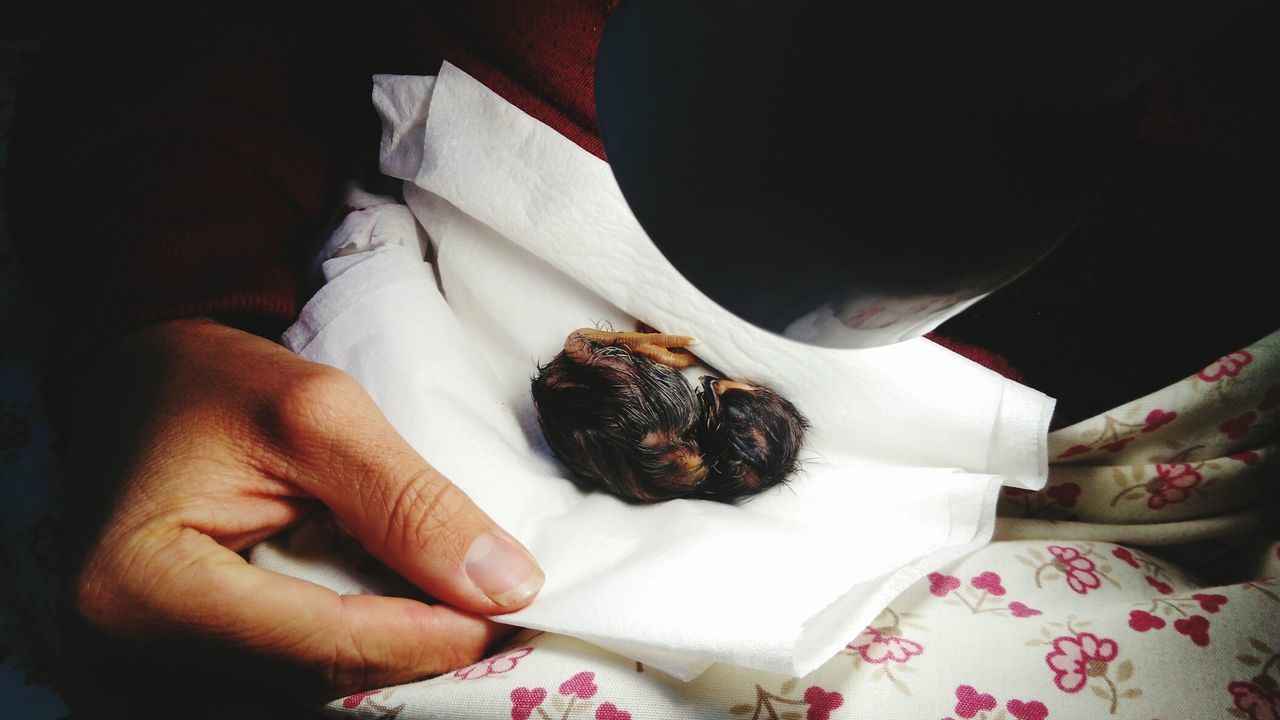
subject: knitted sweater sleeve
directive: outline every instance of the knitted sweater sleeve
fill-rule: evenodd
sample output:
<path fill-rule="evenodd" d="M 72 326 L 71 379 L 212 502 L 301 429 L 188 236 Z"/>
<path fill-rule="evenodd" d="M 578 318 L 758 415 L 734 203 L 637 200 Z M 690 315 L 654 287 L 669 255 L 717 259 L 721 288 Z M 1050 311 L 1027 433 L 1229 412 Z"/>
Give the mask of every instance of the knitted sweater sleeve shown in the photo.
<path fill-rule="evenodd" d="M 20 92 L 8 183 L 13 235 L 29 274 L 58 313 L 59 359 L 70 364 L 100 343 L 138 326 L 179 317 L 220 316 L 264 332 L 278 331 L 295 315 L 301 291 L 296 269 L 340 191 L 360 122 L 360 64 L 348 63 L 341 41 L 342 11 L 338 3 L 252 3 L 232 1 L 194 11 L 186 5 L 132 4 L 126 10 L 110 3 L 75 14 L 62 36 L 50 39 Z"/>

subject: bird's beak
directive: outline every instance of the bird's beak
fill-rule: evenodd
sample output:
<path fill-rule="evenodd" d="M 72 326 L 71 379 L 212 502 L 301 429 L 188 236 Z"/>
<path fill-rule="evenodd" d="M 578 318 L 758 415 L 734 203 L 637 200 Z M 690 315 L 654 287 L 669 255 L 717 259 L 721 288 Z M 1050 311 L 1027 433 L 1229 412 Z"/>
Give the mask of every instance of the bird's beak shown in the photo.
<path fill-rule="evenodd" d="M 710 376 L 701 376 L 700 381 L 703 392 L 702 397 L 704 403 L 712 412 L 718 412 L 721 399 L 725 392 L 732 390 L 737 390 L 747 392 L 755 392 L 758 388 L 748 384 L 732 380 Z"/>
<path fill-rule="evenodd" d="M 702 379 L 704 388 L 719 396 L 730 390 L 738 390 L 746 392 L 753 392 L 758 388 L 748 384 L 732 380 L 704 376 Z"/>
<path fill-rule="evenodd" d="M 701 386 L 706 393 L 710 395 L 719 395 L 723 391 L 717 391 L 716 388 L 718 379 L 712 376 L 704 375 L 699 378 Z"/>
<path fill-rule="evenodd" d="M 702 390 L 700 398 L 704 406 L 709 413 L 708 417 L 713 419 L 718 412 L 720 401 L 720 396 L 723 391 L 717 388 L 719 379 L 708 375 L 700 376 L 700 382 Z"/>

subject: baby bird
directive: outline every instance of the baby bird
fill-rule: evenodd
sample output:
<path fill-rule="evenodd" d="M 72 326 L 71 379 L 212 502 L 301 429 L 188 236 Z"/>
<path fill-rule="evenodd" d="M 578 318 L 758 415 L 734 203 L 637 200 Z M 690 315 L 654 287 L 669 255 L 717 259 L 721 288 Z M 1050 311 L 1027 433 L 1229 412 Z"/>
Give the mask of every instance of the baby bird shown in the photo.
<path fill-rule="evenodd" d="M 795 469 L 807 422 L 792 403 L 766 387 L 706 376 L 695 391 L 677 370 L 692 365 L 697 358 L 671 348 L 686 348 L 695 341 L 690 337 L 646 332 L 619 333 L 582 328 L 568 335 L 562 352 L 541 368 L 532 382 L 532 393 L 541 428 L 552 452 L 580 487 L 604 490 L 631 502 L 648 503 L 683 497 L 731 502 L 750 496 L 782 482 Z"/>

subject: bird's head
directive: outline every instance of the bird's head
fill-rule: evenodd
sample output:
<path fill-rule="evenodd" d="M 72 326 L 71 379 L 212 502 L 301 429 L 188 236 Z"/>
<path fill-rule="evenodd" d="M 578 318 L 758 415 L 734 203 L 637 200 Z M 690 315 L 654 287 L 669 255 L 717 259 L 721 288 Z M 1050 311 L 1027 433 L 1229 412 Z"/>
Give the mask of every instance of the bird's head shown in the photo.
<path fill-rule="evenodd" d="M 767 387 L 703 375 L 698 394 L 703 408 L 699 431 L 699 442 L 711 475 L 699 488 L 699 497 L 730 501 L 753 495 L 782 482 L 795 470 L 808 422 L 792 403 Z"/>

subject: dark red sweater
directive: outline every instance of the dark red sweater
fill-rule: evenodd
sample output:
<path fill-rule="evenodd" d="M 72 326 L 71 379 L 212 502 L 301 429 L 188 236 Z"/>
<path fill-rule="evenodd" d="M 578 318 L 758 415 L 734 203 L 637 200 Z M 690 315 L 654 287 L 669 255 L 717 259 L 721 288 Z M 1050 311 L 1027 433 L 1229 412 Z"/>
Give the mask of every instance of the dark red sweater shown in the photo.
<path fill-rule="evenodd" d="M 311 291 L 300 279 L 305 257 L 324 231 L 347 178 L 371 179 L 378 131 L 369 106 L 370 74 L 434 74 L 445 58 L 589 151 L 601 156 L 592 96 L 595 50 L 613 2 L 606 0 L 510 0 L 343 2 L 327 0 L 305 3 L 225 2 L 195 10 L 170 4 L 131 8 L 93 7 L 71 14 L 81 21 L 51 42 L 19 98 L 9 197 L 14 232 L 36 281 L 56 303 L 63 319 L 61 358 L 72 363 L 103 342 L 137 326 L 176 317 L 217 316 L 269 335 L 284 329 Z M 1280 35 L 1273 6 L 1246 19 L 1163 74 L 1148 88 L 1144 121 L 1133 137 L 1132 154 L 1091 218 L 1040 267 L 940 328 L 939 341 L 989 364 L 1060 398 L 1059 422 L 1078 419 L 1183 377 L 1217 357 L 1280 327 L 1275 275 L 1256 253 L 1280 231 L 1273 207 L 1280 190 L 1274 129 L 1280 117 L 1273 89 Z"/>

